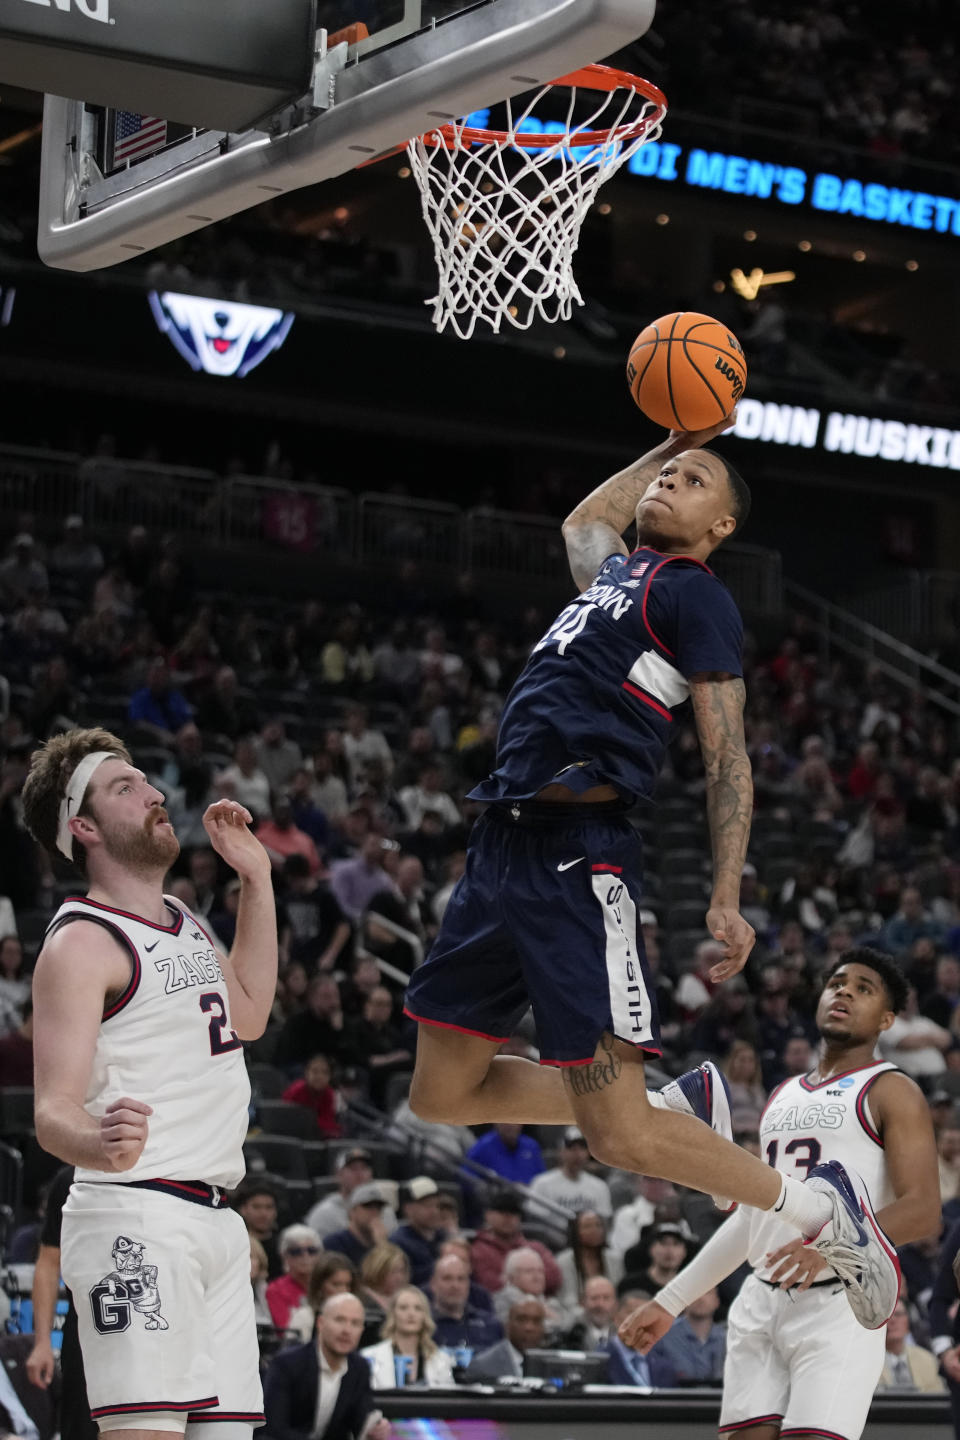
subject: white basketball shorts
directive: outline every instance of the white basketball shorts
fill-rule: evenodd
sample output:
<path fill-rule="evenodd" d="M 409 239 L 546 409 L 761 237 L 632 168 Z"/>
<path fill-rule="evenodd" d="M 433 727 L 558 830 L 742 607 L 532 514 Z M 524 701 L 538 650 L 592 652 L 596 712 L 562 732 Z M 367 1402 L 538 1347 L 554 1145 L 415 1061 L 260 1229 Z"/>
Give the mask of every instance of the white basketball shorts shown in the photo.
<path fill-rule="evenodd" d="M 802 1294 L 771 1287 L 750 1275 L 729 1311 L 720 1434 L 735 1438 L 738 1431 L 760 1424 L 781 1424 L 780 1438 L 811 1434 L 831 1440 L 859 1440 L 884 1363 L 885 1330 L 867 1331 L 855 1320 L 841 1285 L 813 1287 Z"/>
<path fill-rule="evenodd" d="M 177 1196 L 114 1182 L 77 1182 L 72 1186 L 63 1214 L 61 1269 L 76 1305 L 91 1417 L 109 1429 L 123 1416 L 128 1428 L 154 1428 L 149 1418 L 162 1411 L 167 1420 L 161 1428 L 184 1431 L 188 1423 L 213 1421 L 263 1423 L 263 1405 L 247 1231 L 241 1217 L 229 1208 L 213 1208 Z"/>

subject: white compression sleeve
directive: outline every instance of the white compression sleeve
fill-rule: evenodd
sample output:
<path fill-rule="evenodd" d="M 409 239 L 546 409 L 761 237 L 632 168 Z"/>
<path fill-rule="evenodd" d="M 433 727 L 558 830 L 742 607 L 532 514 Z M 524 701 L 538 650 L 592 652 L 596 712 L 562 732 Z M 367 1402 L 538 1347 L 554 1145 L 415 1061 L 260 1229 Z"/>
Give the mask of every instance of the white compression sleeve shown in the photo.
<path fill-rule="evenodd" d="M 653 1297 L 674 1319 L 693 1302 L 730 1275 L 747 1257 L 749 1242 L 749 1211 L 740 1206 L 735 1213 L 722 1225 L 689 1264 Z"/>

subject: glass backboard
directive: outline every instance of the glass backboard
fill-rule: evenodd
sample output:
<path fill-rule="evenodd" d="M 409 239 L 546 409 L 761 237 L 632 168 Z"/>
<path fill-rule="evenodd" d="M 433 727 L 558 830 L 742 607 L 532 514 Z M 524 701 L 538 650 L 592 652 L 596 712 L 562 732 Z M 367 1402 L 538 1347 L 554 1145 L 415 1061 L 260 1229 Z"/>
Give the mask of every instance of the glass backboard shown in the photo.
<path fill-rule="evenodd" d="M 333 177 L 389 153 L 415 135 L 520 94 L 620 50 L 644 34 L 653 20 L 654 0 L 376 0 L 319 0 L 316 61 L 311 92 L 255 129 L 235 135 L 157 121 L 156 117 L 45 96 L 38 249 L 46 264 L 79 272 L 113 265 L 283 193 Z"/>

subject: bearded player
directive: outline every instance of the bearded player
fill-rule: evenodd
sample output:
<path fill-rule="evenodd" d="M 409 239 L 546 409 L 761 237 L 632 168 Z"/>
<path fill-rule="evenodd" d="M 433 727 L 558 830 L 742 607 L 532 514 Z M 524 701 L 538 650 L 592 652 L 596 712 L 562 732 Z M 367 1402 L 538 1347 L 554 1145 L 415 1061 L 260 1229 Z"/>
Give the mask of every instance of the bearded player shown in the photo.
<path fill-rule="evenodd" d="M 720 1434 L 743 1440 L 798 1440 L 802 1437 L 859 1440 L 884 1363 L 885 1330 L 866 1330 L 856 1323 L 843 1297 L 851 1274 L 793 1236 L 778 1216 L 743 1207 L 720 1228 L 689 1265 L 621 1325 L 621 1338 L 646 1354 L 681 1311 L 748 1260 L 753 1267 L 729 1313 Z M 810 1075 L 788 1079 L 772 1092 L 760 1122 L 760 1149 L 775 1173 L 801 1175 L 819 1165 L 853 1167 L 865 1180 L 877 1209 L 876 1220 L 895 1245 L 906 1244 L 936 1231 L 941 1213 L 936 1147 L 927 1102 L 916 1084 L 891 1063 L 875 1059 L 876 1043 L 906 1002 L 908 986 L 892 959 L 862 947 L 845 952 L 827 974 L 816 1016 L 821 1035 L 818 1064 Z"/>
<path fill-rule="evenodd" d="M 35 751 L 22 797 L 27 826 L 40 844 L 75 867 L 86 891 L 64 901 L 47 930 L 34 974 L 35 1127 L 42 1147 L 77 1168 L 63 1214 L 62 1273 L 76 1303 L 91 1415 L 112 1440 L 148 1440 L 186 1432 L 191 1440 L 248 1440 L 263 1417 L 247 1233 L 241 1218 L 225 1204 L 225 1192 L 241 1181 L 250 1094 L 241 1041 L 262 1035 L 275 993 L 277 936 L 269 856 L 249 830 L 251 814 L 232 800 L 210 805 L 203 820 L 211 845 L 242 881 L 236 938 L 229 957 L 219 953 L 200 921 L 184 905 L 163 893 L 163 879 L 180 850 L 160 793 L 133 764 L 122 742 L 102 728 L 59 735 Z"/>
<path fill-rule="evenodd" d="M 813 1168 L 807 1182 L 771 1169 L 706 1126 L 712 1110 L 705 1094 L 647 1098 L 643 1053 L 658 1053 L 658 1023 L 638 919 L 642 893 L 642 850 L 626 813 L 638 799 L 651 799 L 674 721 L 688 702 L 693 709 L 706 772 L 706 807 L 713 852 L 713 889 L 705 923 L 725 951 L 711 978 L 723 981 L 744 967 L 754 933 L 739 911 L 739 890 L 752 816 L 752 781 L 743 732 L 742 623 L 735 602 L 706 562 L 744 524 L 750 491 L 727 460 L 703 446 L 733 421 L 697 434 L 672 433 L 664 443 L 586 497 L 563 523 L 568 559 L 579 593 L 537 643 L 503 707 L 494 773 L 470 793 L 489 807 L 471 833 L 466 872 L 454 889 L 435 946 L 407 988 L 406 1011 L 420 1026 L 411 1105 L 422 1118 L 450 1122 L 576 1123 L 601 1163 L 663 1178 L 778 1214 L 840 1263 L 858 1251 L 865 1232 L 871 1261 L 847 1294 L 863 1325 L 882 1325 L 897 1300 L 898 1277 L 888 1249 L 865 1219 L 870 1201 L 859 1181 L 851 1192 L 832 1171 Z M 542 1064 L 497 1053 L 529 1005 L 534 1007 Z M 635 519 L 639 545 L 630 553 L 621 534 Z"/>

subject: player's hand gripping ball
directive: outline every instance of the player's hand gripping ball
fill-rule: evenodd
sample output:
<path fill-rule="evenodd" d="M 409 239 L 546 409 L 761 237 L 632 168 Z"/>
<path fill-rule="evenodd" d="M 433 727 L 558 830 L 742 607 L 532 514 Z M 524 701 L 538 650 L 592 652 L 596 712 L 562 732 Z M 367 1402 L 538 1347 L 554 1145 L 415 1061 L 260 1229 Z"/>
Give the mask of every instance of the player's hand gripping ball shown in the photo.
<path fill-rule="evenodd" d="M 744 392 L 747 378 L 747 365 L 741 345 L 727 327 L 711 317 L 695 312 L 679 312 L 659 318 L 640 332 L 631 349 L 627 366 L 627 381 L 635 402 L 648 418 L 666 429 L 693 432 L 713 426 L 731 414 Z"/>

